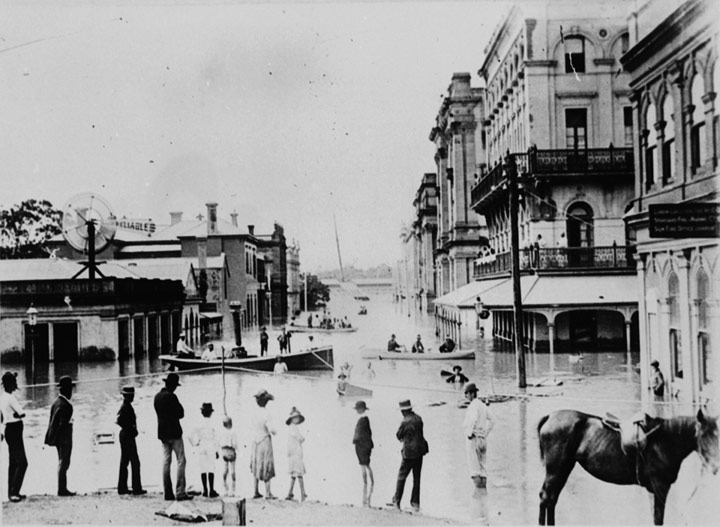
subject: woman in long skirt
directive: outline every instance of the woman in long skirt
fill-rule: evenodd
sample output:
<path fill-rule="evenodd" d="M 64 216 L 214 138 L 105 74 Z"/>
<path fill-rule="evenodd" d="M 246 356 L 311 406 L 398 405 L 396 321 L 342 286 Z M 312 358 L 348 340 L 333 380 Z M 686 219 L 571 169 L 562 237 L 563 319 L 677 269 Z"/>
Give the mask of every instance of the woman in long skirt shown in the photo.
<path fill-rule="evenodd" d="M 288 441 L 287 445 L 288 453 L 288 468 L 291 479 L 287 500 L 292 500 L 294 497 L 293 492 L 296 478 L 298 481 L 301 494 L 301 501 L 305 501 L 306 496 L 303 477 L 305 473 L 305 469 L 302 444 L 305 439 L 297 426 L 306 420 L 299 410 L 293 407 L 286 423 L 289 427 Z"/>
<path fill-rule="evenodd" d="M 259 490 L 259 481 L 265 482 L 266 499 L 276 499 L 271 490 L 270 481 L 275 475 L 275 471 L 272 440 L 272 436 L 276 433 L 266 406 L 269 401 L 275 398 L 264 389 L 258 392 L 255 396 L 258 407 L 251 424 L 253 435 L 252 453 L 250 466 L 254 479 L 254 499 L 263 497 Z"/>

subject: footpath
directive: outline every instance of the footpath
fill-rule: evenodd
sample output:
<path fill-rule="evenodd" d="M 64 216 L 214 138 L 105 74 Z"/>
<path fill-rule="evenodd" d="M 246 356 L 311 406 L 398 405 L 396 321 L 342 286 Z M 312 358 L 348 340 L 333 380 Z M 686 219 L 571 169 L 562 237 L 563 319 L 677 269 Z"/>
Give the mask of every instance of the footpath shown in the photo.
<path fill-rule="evenodd" d="M 18 503 L 4 502 L 2 508 L 2 525 L 117 525 L 140 526 L 191 525 L 186 522 L 177 521 L 155 514 L 164 510 L 172 503 L 164 501 L 160 493 L 153 493 L 143 496 L 121 496 L 107 491 L 89 494 L 63 498 L 49 495 L 33 495 Z M 456 521 L 425 516 L 421 514 L 377 508 L 366 508 L 347 505 L 330 505 L 315 500 L 302 503 L 279 500 L 248 500 L 246 506 L 246 525 L 269 526 L 336 526 L 367 525 L 377 526 L 406 525 L 458 525 Z M 221 500 L 196 497 L 191 503 L 206 514 L 221 513 L 222 505 Z M 221 519 L 208 523 L 222 525 Z"/>

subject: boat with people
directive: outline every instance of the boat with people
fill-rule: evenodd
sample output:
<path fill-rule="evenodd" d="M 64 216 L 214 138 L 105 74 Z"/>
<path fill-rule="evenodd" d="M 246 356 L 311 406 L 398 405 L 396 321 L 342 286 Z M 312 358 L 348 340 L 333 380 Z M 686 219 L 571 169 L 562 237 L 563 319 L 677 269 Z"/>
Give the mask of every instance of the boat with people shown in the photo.
<path fill-rule="evenodd" d="M 273 371 L 277 358 L 281 357 L 287 367 L 288 371 L 297 371 L 332 368 L 334 363 L 332 346 L 322 346 L 288 354 L 263 356 L 249 355 L 244 357 L 205 359 L 198 357 L 192 358 L 173 355 L 160 355 L 159 357 L 163 364 L 168 364 L 180 370 L 207 369 L 205 368 L 220 369 L 224 365 L 226 370 L 239 369 L 247 369 L 261 371 Z M 239 351 L 240 348 L 234 348 L 233 351 Z"/>
<path fill-rule="evenodd" d="M 455 351 L 447 353 L 434 352 L 414 353 L 408 351 L 402 352 L 393 352 L 376 348 L 361 348 L 361 357 L 365 359 L 390 360 L 418 360 L 422 361 L 431 360 L 453 360 L 474 359 L 475 355 L 474 351 Z"/>
<path fill-rule="evenodd" d="M 353 326 L 354 327 L 337 327 L 331 328 L 315 327 L 292 325 L 288 327 L 289 331 L 293 332 L 314 333 L 326 333 L 330 334 L 335 333 L 349 333 L 356 332 L 358 328 Z"/>

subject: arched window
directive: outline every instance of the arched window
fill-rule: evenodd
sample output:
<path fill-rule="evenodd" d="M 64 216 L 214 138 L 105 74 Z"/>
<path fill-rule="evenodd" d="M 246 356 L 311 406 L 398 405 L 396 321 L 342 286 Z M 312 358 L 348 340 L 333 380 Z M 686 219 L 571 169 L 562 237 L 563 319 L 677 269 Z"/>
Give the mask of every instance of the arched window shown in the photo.
<path fill-rule="evenodd" d="M 668 279 L 668 298 L 667 298 L 669 313 L 669 328 L 670 350 L 672 365 L 673 378 L 683 378 L 683 368 L 681 338 L 681 323 L 679 295 L 679 282 L 676 274 L 672 271 Z"/>
<path fill-rule="evenodd" d="M 593 209 L 586 203 L 582 202 L 578 202 L 571 205 L 567 212 L 567 223 L 568 247 L 592 247 L 594 242 L 593 237 Z"/>
<path fill-rule="evenodd" d="M 663 184 L 666 184 L 674 178 L 675 172 L 675 145 L 674 138 L 675 134 L 674 119 L 674 110 L 672 97 L 668 94 L 664 99 L 663 108 L 663 120 L 665 121 L 664 134 L 662 149 L 663 177 Z"/>
<path fill-rule="evenodd" d="M 585 40 L 582 36 L 576 35 L 564 37 L 565 55 L 565 73 L 585 73 Z"/>
<path fill-rule="evenodd" d="M 713 142 L 714 150 L 713 154 L 714 160 L 714 166 L 717 166 L 718 162 L 718 158 L 720 155 L 720 121 L 718 109 L 720 102 L 716 97 L 714 104 L 713 127 Z M 717 94 L 720 89 L 720 65 L 716 59 L 713 68 L 714 68 L 713 75 L 713 91 Z"/>
<path fill-rule="evenodd" d="M 695 73 L 691 85 L 691 104 L 693 108 L 690 141 L 690 148 L 691 168 L 694 170 L 703 165 L 706 158 L 705 119 L 704 110 L 704 105 L 702 98 L 704 91 L 703 80 L 700 74 Z"/>
<path fill-rule="evenodd" d="M 710 323 L 708 315 L 708 300 L 710 297 L 708 274 L 701 268 L 697 273 L 696 282 L 697 289 L 695 303 L 697 307 L 697 337 L 700 368 L 700 378 L 703 385 L 707 384 L 712 381 L 712 373 L 714 370 L 714 363 L 711 350 L 710 335 Z"/>
<path fill-rule="evenodd" d="M 646 189 L 648 189 L 655 183 L 656 164 L 657 132 L 655 128 L 655 124 L 657 120 L 655 107 L 653 103 L 649 103 L 647 107 L 645 114 L 644 124 L 646 132 L 645 165 L 645 181 Z"/>

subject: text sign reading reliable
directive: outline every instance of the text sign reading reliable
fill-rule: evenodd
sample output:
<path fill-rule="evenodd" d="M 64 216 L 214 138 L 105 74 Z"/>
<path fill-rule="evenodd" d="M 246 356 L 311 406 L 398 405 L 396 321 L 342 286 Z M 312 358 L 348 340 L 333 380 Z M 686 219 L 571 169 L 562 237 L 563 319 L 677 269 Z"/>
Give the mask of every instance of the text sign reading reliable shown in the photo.
<path fill-rule="evenodd" d="M 720 233 L 718 222 L 720 204 L 714 203 L 686 203 L 684 204 L 665 204 L 649 205 L 649 234 L 651 238 L 666 238 L 717 237 Z"/>

